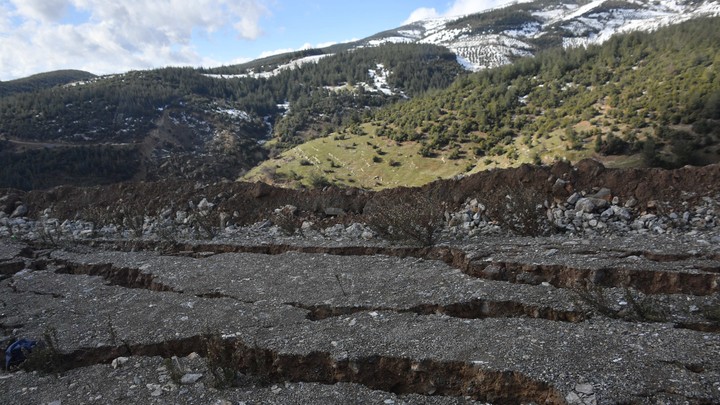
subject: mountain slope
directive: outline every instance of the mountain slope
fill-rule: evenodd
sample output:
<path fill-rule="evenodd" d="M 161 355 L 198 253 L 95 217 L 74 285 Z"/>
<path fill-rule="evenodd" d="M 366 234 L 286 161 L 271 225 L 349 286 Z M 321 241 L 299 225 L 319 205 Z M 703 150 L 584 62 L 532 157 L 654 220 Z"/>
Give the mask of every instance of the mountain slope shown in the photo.
<path fill-rule="evenodd" d="M 368 135 L 359 136 L 351 128 L 324 140 L 318 140 L 289 151 L 251 171 L 245 178 L 293 185 L 323 182 L 377 188 L 422 184 L 438 176 L 448 177 L 470 171 L 532 163 L 550 163 L 556 159 L 576 160 L 594 156 L 611 166 L 644 165 L 675 167 L 687 164 L 705 164 L 720 161 L 720 55 L 720 17 L 690 21 L 649 33 L 638 32 L 614 37 L 602 45 L 583 48 L 549 50 L 506 66 L 459 78 L 450 88 L 382 109 L 361 130 Z M 353 154 L 358 162 L 343 164 L 352 160 L 347 154 Z"/>
<path fill-rule="evenodd" d="M 666 0 L 658 1 L 636 0 L 595 0 L 578 2 L 564 1 L 539 1 L 518 4 L 460 18 L 425 20 L 381 33 L 361 42 L 366 45 L 375 45 L 387 42 L 412 42 L 429 43 L 445 46 L 457 54 L 459 59 L 473 70 L 496 67 L 554 46 L 582 46 L 602 43 L 615 34 L 636 31 L 647 31 L 697 18 L 720 15 L 720 4 L 716 1 L 688 1 Z"/>
<path fill-rule="evenodd" d="M 276 134 L 272 149 L 283 149 L 329 132 L 348 122 L 358 122 L 372 109 L 437 88 L 448 87 L 462 70 L 449 50 L 429 44 L 389 44 L 384 46 L 344 52 L 302 63 L 309 55 L 300 55 L 289 67 L 279 68 L 264 77 L 249 75 L 229 75 L 222 69 L 211 70 L 175 68 L 130 72 L 0 97 L 0 151 L 12 164 L 0 168 L 0 185 L 24 188 L 55 186 L 49 180 L 64 181 L 71 178 L 80 185 L 87 182 L 72 175 L 49 176 L 42 167 L 61 167 L 61 162 L 68 157 L 67 149 L 80 149 L 94 161 L 89 167 L 108 168 L 104 154 L 90 153 L 89 148 L 130 151 L 133 160 L 140 162 L 133 171 L 123 165 L 120 177 L 108 172 L 107 181 L 114 181 L 118 178 L 141 180 L 174 177 L 208 180 L 234 178 L 266 157 L 270 149 L 260 145 Z M 46 166 L 33 165 L 35 158 L 27 153 L 39 149 L 48 149 L 43 152 L 44 159 L 56 163 Z M 96 172 L 86 180 L 98 182 Z"/>
<path fill-rule="evenodd" d="M 0 185 L 24 188 L 48 187 L 68 181 L 82 184 L 175 177 L 206 181 L 235 178 L 267 158 L 325 135 L 351 137 L 362 131 L 398 142 L 413 142 L 413 159 L 392 158 L 396 180 L 386 181 L 383 186 L 399 184 L 426 166 L 434 175 L 417 177 L 426 180 L 464 170 L 543 161 L 555 156 L 573 159 L 587 155 L 588 133 L 599 139 L 598 153 L 637 152 L 654 122 L 661 126 L 691 124 L 700 117 L 697 104 L 709 101 L 706 88 L 715 82 L 698 71 L 715 65 L 715 53 L 678 51 L 683 59 L 677 66 L 658 63 L 670 72 L 687 72 L 689 83 L 666 79 L 661 73 L 651 77 L 663 83 L 651 96 L 624 93 L 629 84 L 610 78 L 627 77 L 630 82 L 642 80 L 632 70 L 654 62 L 635 58 L 653 50 L 639 50 L 639 54 L 605 57 L 586 72 L 570 75 L 567 71 L 580 67 L 586 56 L 574 46 L 600 43 L 616 32 L 647 30 L 719 12 L 718 1 L 552 1 L 519 4 L 459 18 L 423 21 L 389 30 L 359 41 L 269 57 L 244 64 L 210 69 L 168 68 L 97 77 L 81 72 L 61 72 L 0 84 L 13 90 L 0 98 L 0 158 L 13 164 L 0 167 Z M 656 165 L 712 161 L 711 156 L 694 156 L 695 138 L 707 129 L 680 134 L 658 129 Z M 48 174 L 62 168 L 62 162 L 83 155 L 83 167 L 98 168 L 87 177 L 71 170 L 58 176 Z M 503 69 L 470 78 L 467 71 L 506 65 L 516 61 L 521 72 Z M 458 167 L 444 168 L 414 158 L 443 157 Z M 365 141 L 369 159 L 383 161 Z M 117 165 L 119 154 L 137 165 Z M 645 108 L 655 100 L 663 100 L 664 105 Z M 632 159 L 620 158 L 616 164 L 633 164 Z M 539 55 L 538 62 L 529 62 L 530 55 Z M 663 137 L 688 139 L 671 142 Z M 628 138 L 619 143 L 616 133 Z M 454 83 L 449 93 L 442 92 Z"/>
<path fill-rule="evenodd" d="M 94 74 L 88 72 L 76 70 L 59 70 L 57 71 L 42 73 L 19 79 L 4 82 L 0 82 L 0 97 L 2 97 L 18 93 L 26 93 L 49 88 L 60 85 L 90 80 L 96 77 Z"/>

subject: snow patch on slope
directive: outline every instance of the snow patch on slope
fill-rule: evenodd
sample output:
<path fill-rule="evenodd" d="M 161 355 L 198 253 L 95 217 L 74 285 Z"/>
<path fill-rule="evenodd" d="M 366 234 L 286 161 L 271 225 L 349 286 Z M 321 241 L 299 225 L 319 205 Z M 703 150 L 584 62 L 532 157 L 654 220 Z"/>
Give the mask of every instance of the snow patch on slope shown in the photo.
<path fill-rule="evenodd" d="M 390 73 L 383 64 L 377 64 L 375 69 L 369 69 L 368 73 L 370 77 L 373 81 L 374 87 L 366 87 L 367 90 L 380 92 L 387 95 L 391 95 L 394 94 L 388 85 L 387 79 Z"/>
<path fill-rule="evenodd" d="M 251 71 L 246 74 L 229 75 L 217 74 L 204 74 L 204 76 L 219 79 L 246 78 L 248 77 L 255 78 L 269 78 L 277 75 L 286 70 L 292 70 L 300 67 L 305 64 L 312 63 L 316 63 L 323 58 L 334 54 L 323 54 L 321 55 L 314 55 L 300 58 L 279 66 L 272 71 L 264 72 L 255 72 Z"/>

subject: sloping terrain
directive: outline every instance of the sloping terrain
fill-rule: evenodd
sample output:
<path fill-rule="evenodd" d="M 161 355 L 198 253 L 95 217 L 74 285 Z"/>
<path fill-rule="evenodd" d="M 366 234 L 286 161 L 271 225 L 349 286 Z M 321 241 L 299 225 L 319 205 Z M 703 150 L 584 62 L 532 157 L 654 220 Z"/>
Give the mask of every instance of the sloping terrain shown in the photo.
<path fill-rule="evenodd" d="M 575 2 L 553 1 L 539 1 L 517 4 L 459 18 L 449 18 L 420 21 L 375 35 L 360 43 L 372 45 L 388 42 L 413 42 L 430 43 L 445 46 L 455 52 L 462 63 L 472 70 L 492 68 L 512 63 L 519 58 L 532 55 L 551 46 L 586 46 L 592 44 L 600 44 L 608 40 L 612 35 L 637 31 L 648 31 L 700 17 L 720 15 L 720 5 L 715 1 L 651 1 L 641 0 L 619 1 L 596 0 Z"/>
<path fill-rule="evenodd" d="M 61 184 L 100 184 L 128 180 L 150 180 L 169 177 L 201 180 L 226 178 L 233 179 L 266 158 L 271 148 L 284 148 L 351 122 L 358 122 L 370 110 L 431 89 L 447 87 L 462 69 L 448 50 L 433 45 L 418 44 L 414 45 L 394 45 L 342 53 L 304 64 L 298 62 L 265 78 L 220 74 L 222 70 L 208 71 L 200 69 L 169 68 L 113 75 L 0 97 L 0 152 L 7 163 L 0 170 L 0 185 L 25 189 L 45 188 Z M 277 141 L 265 148 L 260 146 L 275 135 Z M 90 170 L 81 170 L 73 166 L 76 161 Z M 139 162 L 127 168 L 121 161 Z"/>
<path fill-rule="evenodd" d="M 0 170 L 0 185 L 26 189 L 50 187 L 61 184 L 91 185 L 130 180 L 152 180 L 168 177 L 201 180 L 234 179 L 267 158 L 306 141 L 338 131 L 349 131 L 375 120 L 372 114 L 380 108 L 446 88 L 457 79 L 456 86 L 468 85 L 465 69 L 491 68 L 516 62 L 527 65 L 526 57 L 552 49 L 602 43 L 613 34 L 648 30 L 717 15 L 717 2 L 686 1 L 633 2 L 597 1 L 579 4 L 550 1 L 519 4 L 461 18 L 418 22 L 355 42 L 270 57 L 244 64 L 207 69 L 170 68 L 95 77 L 85 72 L 60 71 L 0 84 L 0 153 L 6 163 Z M 634 136 L 643 141 L 643 125 L 666 125 L 666 117 L 637 117 L 634 122 L 612 116 L 615 98 L 571 100 L 557 91 L 603 88 L 607 75 L 628 77 L 628 82 L 646 82 L 650 77 L 637 77 L 608 63 L 612 71 L 599 68 L 579 83 L 576 77 L 552 76 L 511 85 L 523 89 L 543 86 L 554 94 L 540 95 L 557 104 L 558 99 L 579 104 L 577 111 L 556 110 L 556 114 L 569 115 L 569 122 L 547 124 L 539 131 L 550 138 L 535 145 L 505 144 L 507 157 L 497 148 L 496 157 L 473 159 L 479 150 L 486 154 L 498 143 L 453 147 L 440 154 L 438 150 L 447 146 L 445 139 L 431 140 L 420 148 L 423 156 L 441 156 L 456 161 L 459 170 L 442 169 L 440 175 L 514 164 L 518 161 L 550 161 L 557 156 L 577 161 L 589 153 L 575 153 L 584 137 L 570 136 L 571 151 L 562 151 L 568 142 L 559 131 L 589 132 L 597 125 L 605 136 L 610 131 L 640 131 Z M 451 140 L 460 135 L 474 141 L 476 136 L 506 139 L 508 134 L 503 127 L 484 128 L 477 116 L 518 115 L 503 97 L 524 94 L 495 94 L 495 105 L 474 99 L 456 101 L 473 106 L 471 120 L 445 97 L 439 113 L 457 117 L 457 126 L 436 116 L 437 111 L 419 100 L 404 122 L 397 123 L 384 113 L 380 118 L 381 135 L 396 139 L 423 136 L 434 127 L 422 123 L 416 114 L 423 110 L 431 114 L 422 119 L 439 125 L 435 130 Z M 663 87 L 658 94 L 671 94 L 678 99 L 687 99 L 691 119 L 701 103 L 711 103 L 703 82 L 691 75 L 691 88 L 681 85 L 678 93 Z M 677 58 L 712 70 L 714 57 L 684 40 L 685 54 Z M 699 146 L 691 143 L 677 146 L 680 152 L 695 148 L 693 163 L 705 164 L 717 161 L 707 143 Z M 511 129 L 532 132 L 524 126 L 554 106 L 539 103 L 540 110 L 522 113 L 524 122 L 502 122 Z M 557 50 L 542 67 L 543 72 L 555 72 L 564 59 L 576 57 Z M 601 116 L 610 115 L 614 119 L 601 124 L 578 122 L 577 117 L 590 120 L 594 102 Z M 599 151 L 625 150 L 624 144 L 600 140 Z M 685 114 L 685 108 L 668 108 L 671 122 Z M 630 95 L 635 103 L 627 107 L 645 109 L 649 101 Z M 668 74 L 682 73 L 688 66 L 664 66 Z M 636 166 L 639 159 L 620 159 L 617 165 Z M 642 60 L 621 54 L 626 67 Z M 436 177 L 426 175 L 405 184 L 418 184 Z M 330 175 L 332 181 L 343 185 L 348 181 Z M 401 184 L 393 180 L 384 182 L 378 187 Z M 354 179 L 358 183 L 373 183 L 375 179 Z M 702 123 L 706 135 L 714 124 Z M 404 163 L 394 158 L 395 168 Z M 592 97 L 610 97 L 605 92 Z M 383 177 L 394 177 L 392 169 Z M 301 175 L 303 184 L 311 183 Z"/>
<path fill-rule="evenodd" d="M 289 190 L 261 184 L 172 182 L 123 184 L 89 188 L 62 187 L 47 191 L 2 190 L 0 198 L 0 341 L 5 347 L 20 337 L 43 342 L 18 369 L 0 372 L 0 387 L 8 404 L 99 401 L 110 403 L 408 403 L 703 404 L 720 402 L 717 382 L 720 377 L 720 166 L 675 169 L 608 169 L 588 159 L 574 167 L 567 164 L 490 171 L 414 189 L 398 188 L 375 193 L 329 187 L 322 190 Z M 392 224 L 400 230 L 430 224 L 440 235 L 433 245 L 383 232 L 376 215 L 387 212 L 398 216 Z M 555 226 L 552 236 L 520 237 L 530 220 L 552 220 Z"/>
<path fill-rule="evenodd" d="M 96 77 L 93 73 L 75 70 L 60 70 L 58 71 L 48 72 L 34 75 L 20 79 L 0 82 L 0 97 L 18 93 L 25 93 L 54 87 L 59 85 L 63 85 L 90 80 Z"/>
<path fill-rule="evenodd" d="M 459 78 L 448 88 L 393 105 L 378 111 L 369 122 L 299 146 L 265 162 L 248 173 L 244 178 L 292 186 L 324 183 L 371 188 L 420 185 L 435 179 L 500 167 L 517 166 L 524 163 L 547 164 L 560 159 L 575 161 L 591 157 L 614 167 L 703 165 L 719 161 L 720 80 L 714 72 L 719 64 L 720 24 L 717 18 L 690 21 L 650 33 L 634 33 L 614 37 L 600 46 L 565 50 L 554 49 L 506 66 Z"/>

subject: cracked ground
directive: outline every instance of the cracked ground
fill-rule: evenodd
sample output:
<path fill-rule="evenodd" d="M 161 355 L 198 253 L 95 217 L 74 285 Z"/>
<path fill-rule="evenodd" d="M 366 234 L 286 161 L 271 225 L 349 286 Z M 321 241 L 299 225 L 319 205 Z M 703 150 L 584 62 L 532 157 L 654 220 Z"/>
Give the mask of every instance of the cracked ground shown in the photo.
<path fill-rule="evenodd" d="M 50 340 L 54 348 L 44 365 L 52 370 L 3 372 L 0 376 L 3 403 L 199 403 L 498 403 L 606 404 L 625 403 L 720 403 L 720 250 L 696 237 L 683 240 L 656 237 L 637 240 L 618 238 L 579 240 L 558 238 L 490 239 L 478 244 L 421 248 L 376 245 L 368 246 L 310 245 L 303 241 L 257 244 L 191 244 L 177 245 L 105 243 L 51 249 L 7 243 L 0 247 L 0 331 L 6 344 L 11 336 Z"/>

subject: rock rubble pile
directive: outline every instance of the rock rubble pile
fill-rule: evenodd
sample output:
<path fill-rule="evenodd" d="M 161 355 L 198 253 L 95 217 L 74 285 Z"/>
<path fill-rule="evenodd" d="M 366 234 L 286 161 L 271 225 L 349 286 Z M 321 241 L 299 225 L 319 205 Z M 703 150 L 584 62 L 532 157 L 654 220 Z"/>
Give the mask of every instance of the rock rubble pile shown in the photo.
<path fill-rule="evenodd" d="M 517 233 L 523 229 L 523 222 L 538 223 L 543 234 L 562 233 L 574 236 L 692 233 L 717 229 L 720 219 L 720 196 L 699 198 L 688 194 L 686 200 L 670 202 L 652 200 L 642 204 L 633 197 L 621 198 L 605 187 L 589 191 L 572 192 L 568 197 L 542 201 L 516 201 L 525 198 L 521 193 L 506 195 L 493 210 L 479 198 L 468 199 L 454 212 L 445 212 L 443 238 L 458 239 Z M 0 237 L 43 241 L 55 243 L 64 238 L 76 239 L 113 238 L 129 239 L 134 238 L 157 239 L 169 241 L 215 239 L 223 240 L 259 236 L 274 238 L 295 236 L 313 239 L 329 238 L 339 240 L 371 240 L 379 238 L 371 224 L 363 223 L 363 215 L 352 217 L 357 222 L 343 223 L 344 211 L 332 212 L 339 220 L 331 225 L 317 223 L 293 205 L 276 208 L 272 217 L 248 226 L 242 226 L 235 223 L 238 213 L 215 212 L 216 206 L 204 198 L 196 205 L 190 201 L 180 209 L 166 208 L 157 215 L 127 216 L 116 223 L 101 223 L 84 218 L 61 220 L 53 217 L 52 208 L 45 209 L 37 220 L 27 217 L 28 207 L 20 200 L 13 201 L 6 195 L 0 201 L 6 203 L 0 214 Z"/>
<path fill-rule="evenodd" d="M 563 200 L 536 202 L 536 211 L 527 213 L 515 212 L 508 216 L 516 221 L 534 221 L 545 214 L 547 218 L 545 229 L 550 233 L 556 232 L 588 236 L 614 234 L 618 235 L 656 233 L 656 234 L 705 231 L 714 229 L 718 226 L 720 210 L 720 197 L 702 197 L 699 204 L 691 205 L 686 201 L 678 202 L 662 202 L 653 200 L 641 205 L 633 196 L 624 200 L 612 194 L 610 189 L 602 188 L 593 192 L 575 192 Z M 450 234 L 471 236 L 502 232 L 504 223 L 488 214 L 487 206 L 476 199 L 467 200 L 459 211 L 446 215 Z M 522 198 L 515 195 L 507 195 L 506 200 L 511 201 L 516 198 Z M 507 209 L 512 209 L 513 204 L 508 203 Z"/>

